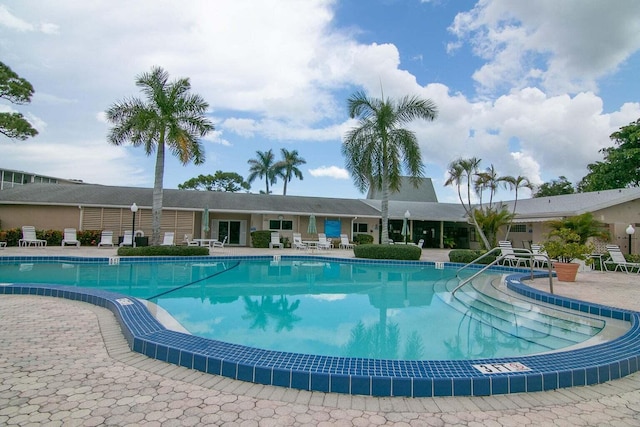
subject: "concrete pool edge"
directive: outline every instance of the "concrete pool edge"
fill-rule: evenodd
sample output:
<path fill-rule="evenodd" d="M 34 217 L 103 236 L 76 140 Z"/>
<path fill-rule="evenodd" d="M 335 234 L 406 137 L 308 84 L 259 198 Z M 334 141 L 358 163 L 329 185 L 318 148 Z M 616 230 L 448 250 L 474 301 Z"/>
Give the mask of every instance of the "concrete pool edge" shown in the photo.
<path fill-rule="evenodd" d="M 383 396 L 399 396 L 410 397 L 486 395 L 549 390 L 558 388 L 601 383 L 637 372 L 640 353 L 638 313 L 551 295 L 528 287 L 520 282 L 530 274 L 510 274 L 506 279 L 509 287 L 531 298 L 584 312 L 631 321 L 631 329 L 618 339 L 588 348 L 544 355 L 462 361 L 401 361 L 339 358 L 267 351 L 213 341 L 166 330 L 149 312 L 143 304 L 131 297 L 92 289 L 46 285 L 15 284 L 0 286 L 0 293 L 51 296 L 86 302 L 107 308 L 114 313 L 131 349 L 152 358 L 188 368 L 236 379 L 263 384 L 290 387 L 303 390 Z M 472 364 L 501 364 L 517 362 L 529 367 L 532 371 L 515 373 L 481 374 Z M 433 262 L 409 262 L 414 265 L 433 265 Z M 106 262 L 101 260 L 83 258 L 82 262 Z M 249 259 L 271 259 L 271 257 L 241 257 Z M 60 257 L 59 261 L 73 261 L 68 257 Z M 210 260 L 230 257 L 201 257 Z M 359 262 L 354 260 L 339 259 L 340 262 Z M 53 262 L 52 257 L 37 257 Z M 24 263 L 30 261 L 19 256 Z M 331 259 L 326 257 L 315 257 L 324 260 Z M 515 269 L 499 269 L 503 272 Z"/>

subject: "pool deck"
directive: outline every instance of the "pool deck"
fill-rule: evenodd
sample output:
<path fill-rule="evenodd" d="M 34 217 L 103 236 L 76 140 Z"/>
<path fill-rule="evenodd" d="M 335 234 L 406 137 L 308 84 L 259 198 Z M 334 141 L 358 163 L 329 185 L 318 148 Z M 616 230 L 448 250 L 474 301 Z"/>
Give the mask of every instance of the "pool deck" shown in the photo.
<path fill-rule="evenodd" d="M 640 426 L 640 372 L 603 384 L 542 392 L 473 397 L 404 398 L 381 398 L 305 391 L 248 383 L 202 373 L 148 358 L 129 350 L 116 319 L 109 310 L 85 303 L 56 298 L 12 295 L 3 295 L 0 299 L 0 344 L 0 424 L 5 425 L 265 425 L 617 425 Z M 640 311 L 640 275 L 580 271 L 576 283 L 553 282 L 555 293 L 592 302 Z M 0 256 L 23 255 L 70 255 L 94 257 L 115 255 L 115 250 L 109 249 L 7 248 L 0 250 Z M 288 254 L 301 255 L 301 251 L 230 248 L 210 250 L 212 255 Z M 424 250 L 423 261 L 448 261 L 446 250 Z M 329 256 L 353 257 L 352 251 L 333 249 Z M 548 289 L 548 280 L 536 279 L 532 286 L 544 290 Z"/>

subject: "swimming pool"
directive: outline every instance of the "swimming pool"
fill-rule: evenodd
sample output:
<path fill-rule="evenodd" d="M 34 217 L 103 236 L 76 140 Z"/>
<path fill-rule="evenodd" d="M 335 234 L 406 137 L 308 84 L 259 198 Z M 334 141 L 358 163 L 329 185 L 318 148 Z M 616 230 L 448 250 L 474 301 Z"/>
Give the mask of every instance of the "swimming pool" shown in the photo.
<path fill-rule="evenodd" d="M 50 286 L 45 284 L 0 286 L 1 293 L 29 293 L 78 299 L 107 307 L 116 313 L 132 349 L 152 357 L 191 368 L 254 382 L 313 390 L 391 396 L 482 395 L 548 389 L 607 381 L 636 371 L 638 362 L 637 325 L 637 314 L 550 296 L 526 289 L 514 278 L 509 278 L 509 286 L 542 301 L 587 314 L 590 319 L 596 315 L 630 322 L 630 331 L 613 341 L 551 354 L 523 356 L 481 356 L 477 359 L 453 360 L 394 360 L 390 358 L 373 358 L 315 355 L 286 351 L 250 348 L 246 346 L 190 336 L 167 330 L 158 323 L 138 300 L 102 290 Z M 348 262 L 326 258 L 284 258 L 278 264 L 268 258 L 250 257 L 246 260 L 266 262 L 266 278 L 270 269 L 297 268 L 324 269 L 327 263 L 339 262 L 353 269 L 378 264 L 356 260 Z M 234 260 L 208 257 L 196 260 L 197 268 L 212 269 L 214 263 L 228 263 Z M 433 267 L 433 263 L 388 263 L 403 271 Z M 401 273 L 394 284 L 401 292 L 392 292 L 399 305 L 405 305 L 404 284 Z M 66 269 L 70 277 L 72 269 L 78 279 L 79 269 L 70 266 L 87 262 L 66 257 L 55 261 L 69 264 Z M 142 263 L 150 270 L 159 267 L 147 259 L 120 259 L 121 266 L 131 263 Z M 443 281 L 430 298 L 440 301 L 447 295 L 447 281 Z M 23 265 L 23 272 L 35 269 L 40 260 L 35 258 L 17 260 Z M 304 274 L 305 286 L 317 286 L 318 274 Z M 160 296 L 165 291 L 159 283 L 148 283 Z M 405 274 L 408 286 L 412 284 L 411 275 Z M 510 269 L 499 269 L 498 274 L 508 273 Z M 409 291 L 409 306 L 414 305 Z M 126 274 L 123 268 L 115 276 Z M 105 265 L 109 260 L 96 260 Z M 343 292 L 334 292 L 329 295 L 339 295 Z"/>

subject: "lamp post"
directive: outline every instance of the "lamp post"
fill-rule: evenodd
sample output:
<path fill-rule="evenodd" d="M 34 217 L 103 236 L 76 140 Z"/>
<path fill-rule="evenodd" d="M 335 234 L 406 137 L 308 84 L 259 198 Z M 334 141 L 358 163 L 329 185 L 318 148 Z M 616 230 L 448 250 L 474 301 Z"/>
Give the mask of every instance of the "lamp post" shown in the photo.
<path fill-rule="evenodd" d="M 130 208 L 133 215 L 132 230 L 132 247 L 134 247 L 136 246 L 135 239 L 135 220 L 136 212 L 138 211 L 138 207 L 136 203 L 134 202 L 131 206 Z"/>
<path fill-rule="evenodd" d="M 405 245 L 407 244 L 409 232 L 409 223 L 410 213 L 407 209 L 404 215 L 405 220 L 407 229 L 406 228 L 405 239 Z"/>
<path fill-rule="evenodd" d="M 631 254 L 632 238 L 632 236 L 635 232 L 633 225 L 629 224 L 629 226 L 625 230 L 628 235 L 629 243 L 629 254 Z"/>

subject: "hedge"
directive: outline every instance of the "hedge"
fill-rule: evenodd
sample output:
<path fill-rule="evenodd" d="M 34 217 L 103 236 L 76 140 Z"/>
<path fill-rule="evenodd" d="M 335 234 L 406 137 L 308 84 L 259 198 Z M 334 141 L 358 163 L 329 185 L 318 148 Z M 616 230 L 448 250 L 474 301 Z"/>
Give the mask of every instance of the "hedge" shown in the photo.
<path fill-rule="evenodd" d="M 377 259 L 406 260 L 419 260 L 422 254 L 422 249 L 413 245 L 368 244 L 354 246 L 354 254 L 356 258 Z"/>
<path fill-rule="evenodd" d="M 449 258 L 450 262 L 453 262 L 467 264 L 473 261 L 482 255 L 487 252 L 483 250 L 459 249 L 454 249 L 449 252 Z M 477 262 L 480 264 L 489 264 L 496 259 L 496 255 L 490 255 Z"/>

